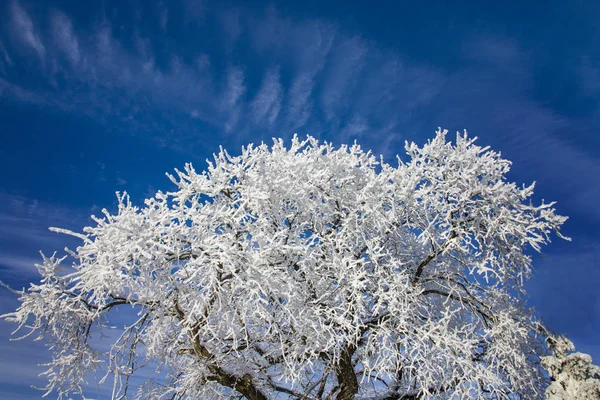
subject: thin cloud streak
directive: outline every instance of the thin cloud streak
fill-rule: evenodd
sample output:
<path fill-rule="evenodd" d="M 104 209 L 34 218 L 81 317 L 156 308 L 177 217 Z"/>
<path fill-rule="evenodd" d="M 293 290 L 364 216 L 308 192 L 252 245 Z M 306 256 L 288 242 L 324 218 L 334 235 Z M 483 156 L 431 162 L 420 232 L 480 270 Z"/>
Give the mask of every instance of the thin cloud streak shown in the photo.
<path fill-rule="evenodd" d="M 54 40 L 58 48 L 65 55 L 72 65 L 76 66 L 80 60 L 80 53 L 78 40 L 73 31 L 73 26 L 71 21 L 64 13 L 57 11 L 51 16 L 51 22 Z"/>
<path fill-rule="evenodd" d="M 40 264 L 42 260 L 41 257 L 34 258 L 26 256 L 17 256 L 8 254 L 0 253 L 0 268 L 5 269 L 11 271 L 11 275 L 14 277 L 18 276 L 18 277 L 22 278 L 25 276 L 38 277 L 38 271 L 35 265 Z M 2 274 L 6 276 L 6 273 Z"/>
<path fill-rule="evenodd" d="M 167 27 L 169 19 L 169 10 L 168 8 L 163 1 L 159 1 L 157 8 L 158 17 L 159 21 L 159 25 L 162 32 L 164 33 L 167 31 Z"/>
<path fill-rule="evenodd" d="M 44 64 L 46 49 L 35 29 L 32 19 L 22 6 L 17 1 L 13 1 L 10 6 L 11 20 L 15 35 L 19 40 L 33 49 Z"/>
<path fill-rule="evenodd" d="M 249 54 L 269 61 L 263 66 L 251 68 L 239 61 L 225 60 L 229 66 L 220 74 L 215 71 L 212 58 L 200 45 L 192 61 L 171 51 L 166 62 L 158 63 L 157 46 L 135 26 L 130 33 L 134 48 L 129 50 L 115 37 L 111 23 L 104 17 L 93 27 L 91 35 L 78 37 L 68 16 L 57 9 L 51 16 L 52 42 L 44 44 L 39 40 L 40 30 L 19 3 L 11 3 L 13 26 L 18 26 L 21 40 L 38 54 L 56 54 L 65 76 L 58 87 L 34 88 L 26 82 L 0 77 L 0 96 L 16 101 L 72 113 L 84 114 L 102 122 L 117 117 L 132 131 L 147 132 L 159 144 L 184 151 L 201 142 L 197 137 L 202 123 L 225 133 L 220 141 L 247 142 L 249 137 L 267 139 L 275 128 L 284 136 L 295 132 L 330 135 L 341 141 L 358 139 L 388 155 L 391 147 L 397 148 L 404 135 L 427 135 L 440 123 L 459 130 L 465 127 L 487 140 L 500 137 L 521 160 L 514 160 L 520 165 L 529 165 L 532 176 L 549 168 L 573 194 L 568 201 L 580 208 L 589 208 L 599 198 L 598 189 L 584 183 L 589 173 L 600 174 L 596 158 L 573 147 L 567 140 L 558 139 L 574 122 L 544 108 L 529 98 L 528 90 L 533 85 L 528 58 L 512 41 L 501 38 L 481 38 L 465 43 L 462 56 L 469 65 L 449 74 L 433 66 L 410 62 L 399 53 L 345 32 L 334 24 L 315 19 L 296 20 L 280 16 L 275 6 L 255 13 L 237 11 L 236 17 L 216 19 L 222 30 L 231 29 L 231 41 L 220 46 L 236 46 L 241 30 L 248 30 Z M 580 73 L 590 91 L 595 90 L 595 69 L 583 66 Z M 579 174 L 574 176 L 551 159 L 559 155 Z M 526 157 L 530 145 L 547 151 L 534 159 Z M 417 117 L 424 113 L 437 117 L 428 127 Z M 5 68 L 15 61 L 7 54 L 12 49 L 0 48 L 5 60 Z M 174 130 L 167 139 L 158 132 Z M 203 6 L 196 10 L 204 15 L 209 11 Z M 385 145 L 374 136 L 386 136 Z M 503 126 L 502 133 L 488 126 Z M 250 80 L 254 75 L 259 77 L 256 85 Z M 231 56 L 233 48 L 223 52 Z"/>
<path fill-rule="evenodd" d="M 314 80 L 309 74 L 301 74 L 295 78 L 289 92 L 289 97 L 287 105 L 287 122 L 293 131 L 305 125 L 311 115 L 313 104 L 311 98 L 315 84 Z"/>
<path fill-rule="evenodd" d="M 116 116 L 140 129 L 153 129 L 154 110 L 161 109 L 161 115 L 187 115 L 226 132 L 239 131 L 238 135 L 247 135 L 249 131 L 258 129 L 271 131 L 276 121 L 280 132 L 303 130 L 335 131 L 340 129 L 342 114 L 352 111 L 369 93 L 357 93 L 358 82 L 365 64 L 366 45 L 359 39 L 341 33 L 335 26 L 321 21 L 295 21 L 278 17 L 276 11 L 271 8 L 263 16 L 249 18 L 234 25 L 236 32 L 242 24 L 257 32 L 250 37 L 254 47 L 258 52 L 267 51 L 278 57 L 291 56 L 293 73 L 286 88 L 281 78 L 278 65 L 267 66 L 263 75 L 263 82 L 256 92 L 249 93 L 243 65 L 233 64 L 222 77 L 211 75 L 209 55 L 199 55 L 196 65 L 187 65 L 176 55 L 171 55 L 170 68 L 157 68 L 153 44 L 136 29 L 132 34 L 136 52 L 127 51 L 114 37 L 111 23 L 104 18 L 97 25 L 90 38 L 79 38 L 75 35 L 72 22 L 63 12 L 55 11 L 52 24 L 54 47 L 67 64 L 62 70 L 68 76 L 65 85 L 54 90 L 29 89 L 24 82 L 1 81 L 2 94 L 21 101 L 71 112 L 80 112 L 102 121 L 111 116 Z M 372 61 L 377 64 L 386 57 L 379 54 Z M 374 121 L 375 125 L 385 126 L 385 120 Z M 90 95 L 81 96 L 86 90 Z"/>
<path fill-rule="evenodd" d="M 0 55 L 1 53 L 0 62 L 0 73 L 5 74 L 7 74 L 9 67 L 10 69 L 13 65 L 12 59 L 6 49 L 1 39 L 0 42 Z"/>
<path fill-rule="evenodd" d="M 108 13 L 100 15 L 83 29 L 76 17 L 61 10 L 53 10 L 43 18 L 24 0 L 5 4 L 7 25 L 0 32 L 0 101 L 35 107 L 51 112 L 86 117 L 95 122 L 179 152 L 186 158 L 205 154 L 194 149 L 222 144 L 233 152 L 249 142 L 269 141 L 271 136 L 288 137 L 298 131 L 338 143 L 358 141 L 393 164 L 395 153 L 401 153 L 404 139 L 420 142 L 431 136 L 438 125 L 453 130 L 468 129 L 471 136 L 480 136 L 479 145 L 490 145 L 511 160 L 520 184 L 539 180 L 535 200 L 560 198 L 556 209 L 571 216 L 564 233 L 571 236 L 569 225 L 576 217 L 590 226 L 600 218 L 600 186 L 594 183 L 600 173 L 600 160 L 596 151 L 585 148 L 572 135 L 594 137 L 600 116 L 600 71 L 591 54 L 572 69 L 583 96 L 588 96 L 590 111 L 584 116 L 568 117 L 535 97 L 534 56 L 511 38 L 480 35 L 465 39 L 452 68 L 428 63 L 348 31 L 336 23 L 318 18 L 292 18 L 281 14 L 275 6 L 259 9 L 245 5 L 210 7 L 202 0 L 185 0 L 181 11 L 168 1 L 138 16 L 129 27 Z M 539 272 L 531 282 L 542 315 L 557 326 L 572 326 L 579 320 L 577 349 L 587 352 L 597 349 L 593 340 L 600 321 L 600 304 L 590 282 L 598 281 L 596 270 L 583 270 L 580 266 L 598 265 L 599 245 L 596 235 L 587 246 L 578 247 L 583 239 L 576 236 L 566 256 L 552 256 L 535 264 Z M 57 250 L 76 242 L 47 230 L 47 226 L 72 227 L 77 231 L 87 222 L 88 212 L 0 193 L 0 272 L 21 286 L 38 276 L 34 265 L 39 249 Z M 177 29 L 193 42 L 187 49 L 170 39 Z M 0 364 L 0 376 L 21 356 L 16 352 Z M 112 177 L 117 185 L 136 185 L 132 176 Z M 28 386 L 30 373 L 20 382 L 15 368 L 7 380 Z M 214 36 L 204 34 L 212 22 L 220 40 L 203 40 Z M 560 312 L 582 302 L 586 305 L 568 315 Z M 145 196 L 153 196 L 156 191 L 150 186 Z M 2 332 L 15 327 L 3 325 Z M 7 305 L 0 295 L 0 305 Z"/>
<path fill-rule="evenodd" d="M 554 190 L 555 194 L 570 193 L 564 200 L 574 210 L 584 211 L 588 217 L 600 220 L 600 210 L 596 205 L 600 195 L 600 187 L 589 184 L 589 177 L 600 176 L 600 160 L 571 143 L 569 131 L 577 126 L 579 122 L 571 120 L 529 98 L 527 91 L 533 82 L 527 59 L 511 41 L 495 39 L 488 41 L 488 53 L 483 54 L 478 51 L 471 55 L 476 64 L 446 77 L 439 96 L 433 99 L 434 108 L 439 108 L 438 119 L 453 127 L 465 127 L 491 143 L 498 150 L 508 150 L 521 176 L 532 181 L 543 176 L 551 176 L 553 184 L 558 185 Z M 490 61 L 489 54 L 507 54 L 504 63 L 495 58 Z M 490 77 L 489 62 L 501 69 Z M 531 157 L 531 151 L 536 151 L 536 157 Z M 481 67 L 478 63 L 484 63 L 486 68 Z M 498 52 L 494 52 L 494 46 L 498 47 Z"/>
<path fill-rule="evenodd" d="M 346 108 L 352 103 L 353 99 L 352 95 L 356 92 L 356 88 L 363 71 L 367 63 L 368 49 L 367 43 L 356 37 L 342 39 L 336 46 L 331 56 L 330 64 L 321 94 L 320 102 L 324 110 L 327 121 L 340 117 L 341 111 Z"/>
<path fill-rule="evenodd" d="M 246 90 L 244 72 L 242 68 L 230 66 L 227 72 L 226 85 L 223 93 L 223 97 L 221 103 L 221 110 L 227 114 L 227 120 L 224 127 L 226 132 L 231 132 L 235 127 L 240 116 L 240 101 Z"/>
<path fill-rule="evenodd" d="M 17 195 L 0 193 L 0 236 L 0 268 L 5 279 L 9 278 L 14 282 L 25 282 L 38 279 L 39 274 L 35 265 L 41 263 L 42 259 L 38 252 L 42 250 L 49 255 L 67 245 L 72 248 L 80 243 L 75 239 L 51 232 L 48 228 L 53 226 L 80 230 L 88 221 L 89 214 L 81 210 L 73 210 L 53 204 L 42 202 Z"/>
<path fill-rule="evenodd" d="M 271 127 L 279 115 L 281 107 L 281 102 L 283 90 L 280 80 L 279 66 L 278 66 L 266 72 L 260 90 L 252 101 L 250 108 L 252 109 L 253 115 L 257 124 L 261 124 L 266 119 Z"/>
<path fill-rule="evenodd" d="M 29 338 L 22 341 L 11 341 L 11 334 L 17 326 L 4 320 L 0 320 L 0 352 L 3 356 L 0 360 L 0 396 L 6 395 L 0 398 L 19 399 L 19 395 L 25 392 L 24 399 L 39 398 L 45 393 L 30 386 L 43 387 L 47 384 L 47 379 L 39 374 L 48 368 L 42 365 L 50 362 L 51 354 L 47 348 L 47 341 L 33 341 Z M 107 323 L 112 329 L 104 329 L 101 335 L 97 326 L 93 327 L 89 338 L 90 344 L 96 351 L 108 353 L 111 341 L 120 336 L 126 323 L 134 318 L 137 311 L 129 309 L 114 310 L 108 317 Z M 103 376 L 104 372 L 98 372 L 99 377 L 91 371 L 87 377 L 88 384 L 84 384 L 84 395 L 88 398 L 95 398 L 102 399 L 111 398 L 113 381 L 109 378 L 106 383 L 101 385 L 97 383 Z M 134 388 L 142 384 L 147 380 L 160 380 L 161 376 L 156 373 L 154 365 L 143 366 L 131 377 L 130 384 Z M 0 293 L 0 314 L 14 311 L 18 305 L 16 296 L 3 289 Z M 16 335 L 25 334 L 29 331 L 25 328 Z M 21 360 L 27 360 L 26 364 Z"/>

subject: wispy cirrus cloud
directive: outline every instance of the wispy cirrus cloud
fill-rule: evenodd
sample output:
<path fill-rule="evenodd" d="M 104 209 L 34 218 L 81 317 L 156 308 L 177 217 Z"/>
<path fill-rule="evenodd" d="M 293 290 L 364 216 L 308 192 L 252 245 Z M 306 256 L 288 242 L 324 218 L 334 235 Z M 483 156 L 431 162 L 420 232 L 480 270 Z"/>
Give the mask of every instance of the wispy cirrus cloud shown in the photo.
<path fill-rule="evenodd" d="M 314 78 L 305 73 L 295 77 L 290 89 L 289 90 L 289 96 L 286 103 L 287 107 L 287 123 L 290 127 L 292 131 L 296 131 L 301 127 L 305 126 L 313 111 L 313 103 L 312 96 L 315 84 Z"/>
<path fill-rule="evenodd" d="M 46 51 L 46 50 L 30 16 L 22 6 L 15 0 L 10 3 L 10 11 L 13 34 L 16 40 L 28 46 L 35 52 L 43 63 Z"/>
<path fill-rule="evenodd" d="M 90 222 L 87 217 L 89 210 L 75 209 L 18 195 L 0 192 L 0 280 L 16 291 L 26 290 L 31 282 L 38 283 L 41 278 L 35 264 L 42 264 L 42 259 L 38 252 L 42 250 L 48 256 L 57 250 L 57 256 L 61 257 L 67 253 L 63 249 L 67 246 L 72 249 L 81 244 L 81 240 L 49 231 L 48 226 L 55 226 L 80 231 L 82 226 Z M 0 318 L 0 398 L 15 399 L 24 398 L 29 399 L 41 397 L 44 392 L 31 388 L 32 385 L 39 388 L 44 387 L 47 383 L 47 379 L 39 374 L 48 369 L 44 364 L 50 362 L 51 354 L 47 349 L 48 340 L 36 341 L 30 340 L 38 337 L 39 331 L 31 337 L 22 341 L 9 341 L 25 335 L 29 332 L 26 326 L 12 336 L 18 325 Z M 101 335 L 99 326 L 93 326 L 88 340 L 91 346 L 101 353 L 109 350 L 109 346 L 123 331 L 124 325 L 134 319 L 137 311 L 130 308 L 115 310 L 106 316 L 111 328 L 104 329 Z M 102 376 L 87 380 L 91 384 L 84 384 L 85 398 L 111 398 L 112 383 L 110 378 L 106 384 L 96 384 Z M 18 296 L 0 285 L 0 315 L 14 312 L 19 305 Z M 151 366 L 140 370 L 140 374 L 131 382 L 132 386 L 138 385 L 147 379 L 160 379 L 160 375 Z M 69 258 L 62 265 L 68 265 L 73 260 Z"/>
<path fill-rule="evenodd" d="M 11 278 L 14 279 L 21 279 L 24 277 L 38 277 L 38 272 L 35 265 L 41 263 L 41 257 L 20 256 L 7 254 L 0 254 L 0 271 L 2 271 L 3 279 Z"/>
<path fill-rule="evenodd" d="M 45 43 L 38 43 L 49 50 L 45 56 L 61 67 L 52 72 L 40 71 L 51 82 L 61 82 L 44 89 L 26 82 L 1 78 L 3 96 L 46 107 L 54 107 L 62 111 L 83 113 L 100 120 L 116 118 L 140 131 L 164 130 L 165 119 L 172 118 L 168 125 L 188 126 L 192 121 L 180 121 L 185 116 L 205 123 L 225 133 L 235 132 L 243 137 L 254 131 L 264 131 L 267 135 L 276 125 L 281 132 L 301 130 L 305 132 L 356 131 L 356 125 L 347 126 L 345 114 L 358 113 L 368 128 L 390 125 L 384 121 L 389 115 L 366 116 L 365 106 L 372 104 L 372 93 L 359 91 L 365 76 L 374 81 L 385 78 L 379 75 L 372 77 L 372 68 L 398 58 L 398 54 L 387 54 L 378 50 L 370 50 L 368 44 L 360 38 L 348 35 L 332 24 L 318 20 L 297 21 L 279 16 L 274 6 L 263 12 L 239 14 L 234 18 L 222 18 L 219 23 L 225 31 L 231 30 L 231 44 L 247 29 L 252 52 L 271 61 L 258 70 L 249 68 L 240 61 L 230 62 L 224 73 L 215 72 L 211 55 L 201 51 L 195 58 L 170 52 L 165 53 L 137 27 L 130 29 L 133 48 L 125 46 L 115 35 L 111 22 L 101 15 L 88 34 L 79 36 L 70 17 L 57 9 L 50 17 L 51 34 Z M 13 17 L 30 21 L 30 32 L 38 32 L 26 11 L 21 6 Z M 172 137 L 168 144 L 175 146 L 184 139 Z M 262 76 L 258 82 L 249 82 L 248 76 Z M 193 135 L 194 128 L 183 137 L 187 139 Z M 385 103 L 389 98 L 379 98 L 379 103 Z M 421 86 L 429 84 L 432 80 L 426 80 Z M 160 120 L 155 116 L 160 109 Z M 421 78 L 413 75 L 415 82 Z M 281 77 L 284 69 L 286 78 Z"/>
<path fill-rule="evenodd" d="M 75 66 L 79 63 L 81 55 L 80 53 L 78 40 L 73 31 L 73 26 L 71 20 L 63 13 L 57 10 L 51 17 L 51 23 L 54 42 L 56 46 L 64 55 L 73 66 Z"/>
<path fill-rule="evenodd" d="M 542 177 L 552 176 L 552 187 L 549 182 L 539 182 L 547 194 L 566 203 L 575 211 L 582 211 L 596 219 L 600 219 L 600 212 L 595 205 L 600 197 L 600 187 L 589 184 L 589 178 L 600 175 L 600 163 L 596 156 L 577 145 L 571 132 L 590 129 L 584 121 L 568 118 L 534 100 L 528 93 L 533 84 L 532 69 L 527 55 L 510 39 L 492 38 L 486 41 L 478 37 L 476 45 L 467 44 L 465 48 L 469 58 L 475 62 L 471 66 L 446 75 L 438 95 L 430 100 L 439 120 L 454 127 L 466 127 L 505 154 L 513 161 L 521 179 L 533 181 Z"/>
<path fill-rule="evenodd" d="M 159 26 L 161 30 L 163 33 L 167 31 L 167 27 L 169 19 L 169 10 L 167 6 L 163 1 L 159 1 L 157 4 L 157 10 Z"/>
<path fill-rule="evenodd" d="M 0 73 L 5 74 L 7 73 L 7 69 L 13 66 L 12 58 L 10 56 L 6 49 L 1 39 L 0 41 Z"/>
<path fill-rule="evenodd" d="M 48 382 L 45 376 L 39 376 L 49 367 L 45 366 L 51 359 L 51 353 L 47 348 L 48 340 L 34 341 L 39 332 L 28 338 L 21 341 L 10 340 L 24 335 L 29 332 L 26 326 L 12 337 L 11 333 L 16 329 L 17 325 L 0 318 L 0 353 L 4 356 L 0 357 L 0 398 L 13 400 L 41 398 L 45 392 L 35 388 L 43 388 Z M 137 310 L 129 308 L 125 309 L 113 309 L 107 317 L 109 328 L 105 327 L 101 330 L 97 325 L 93 326 L 87 339 L 89 344 L 100 353 L 99 357 L 104 363 L 108 361 L 105 356 L 110 350 L 110 346 L 123 332 L 125 326 L 138 318 Z M 111 378 L 102 384 L 98 383 L 104 375 L 104 371 L 90 371 L 83 385 L 84 398 L 90 398 L 103 399 L 112 398 L 112 390 L 113 382 Z M 129 383 L 134 389 L 148 380 L 160 382 L 163 375 L 156 372 L 156 364 L 145 365 L 139 364 L 139 369 L 130 379 Z M 0 315 L 14 311 L 18 306 L 17 296 L 0 287 Z"/>
<path fill-rule="evenodd" d="M 38 96 L 38 94 L 19 85 L 12 83 L 5 79 L 0 77 L 0 95 L 9 98 L 13 101 L 43 106 L 49 105 L 43 97 L 44 96 Z M 64 109 L 62 105 L 52 101 L 52 106 L 60 109 Z"/>
<path fill-rule="evenodd" d="M 353 99 L 352 95 L 355 93 L 364 69 L 367 64 L 367 60 L 369 49 L 368 44 L 357 37 L 343 38 L 337 42 L 332 52 L 320 96 L 320 103 L 323 108 L 326 120 L 329 121 L 336 117 L 339 119 L 343 114 L 342 110 L 346 108 L 353 103 Z"/>
<path fill-rule="evenodd" d="M 231 132 L 235 127 L 240 117 L 242 104 L 241 99 L 246 91 L 244 70 L 240 67 L 234 66 L 230 66 L 227 70 L 227 74 L 223 96 L 221 100 L 221 110 L 228 115 L 224 128 L 227 133 Z"/>
<path fill-rule="evenodd" d="M 33 385 L 39 387 L 44 387 L 44 378 L 38 375 L 45 369 L 34 365 L 50 362 L 50 356 L 43 342 L 34 342 L 30 340 L 16 341 L 10 341 L 12 332 L 16 329 L 16 325 L 1 319 L 0 324 L 0 350 L 4 356 L 0 358 L 0 397 L 8 399 L 29 399 L 40 396 L 44 393 L 30 387 Z M 0 287 L 0 314 L 13 312 L 18 306 L 17 296 Z M 27 359 L 27 364 L 21 361 Z"/>
<path fill-rule="evenodd" d="M 566 201 L 589 208 L 599 196 L 598 189 L 584 183 L 590 173 L 599 174 L 597 158 L 570 142 L 564 133 L 571 129 L 589 129 L 590 121 L 574 121 L 537 102 L 529 93 L 534 83 L 529 55 L 510 39 L 501 37 L 479 37 L 466 40 L 461 55 L 464 66 L 452 71 L 446 71 L 434 65 L 411 61 L 397 49 L 383 48 L 376 43 L 346 31 L 335 23 L 315 18 L 295 19 L 281 15 L 274 6 L 256 10 L 224 7 L 214 11 L 204 3 L 189 1 L 182 3 L 187 17 L 202 19 L 202 23 L 185 28 L 198 35 L 212 22 L 228 39 L 207 44 L 201 41 L 187 52 L 159 41 L 140 24 L 120 29 L 117 36 L 113 22 L 101 15 L 84 34 L 66 13 L 56 9 L 49 17 L 49 24 L 36 26 L 23 3 L 12 2 L 8 5 L 11 32 L 33 52 L 23 54 L 0 45 L 0 56 L 4 55 L 3 68 L 8 71 L 15 68 L 14 54 L 20 58 L 37 57 L 60 67 L 53 70 L 29 71 L 59 84 L 42 86 L 14 78 L 7 72 L 0 79 L 0 95 L 7 99 L 72 113 L 83 114 L 100 121 L 119 120 L 127 130 L 146 134 L 158 144 L 186 151 L 201 143 L 201 133 L 208 127 L 221 134 L 219 141 L 247 142 L 249 138 L 268 139 L 276 128 L 279 135 L 305 132 L 345 141 L 361 138 L 362 142 L 389 156 L 397 152 L 405 136 L 428 135 L 438 124 L 459 130 L 465 126 L 489 143 L 510 146 L 513 160 L 523 166 L 523 175 L 534 177 L 547 170 L 553 171 L 555 180 L 574 193 Z M 161 30 L 185 21 L 176 21 L 177 13 L 169 11 L 170 4 L 164 3 L 165 10 L 154 10 L 157 29 Z M 595 68 L 589 63 L 582 63 L 580 73 L 590 93 L 595 90 Z M 527 157 L 530 146 L 545 150 L 538 158 Z M 169 23 L 161 22 L 165 11 Z M 48 25 L 49 35 L 40 27 Z M 569 171 L 561 166 L 569 162 Z"/>
<path fill-rule="evenodd" d="M 514 162 L 515 180 L 527 183 L 540 178 L 536 198 L 559 199 L 558 212 L 573 216 L 564 229 L 568 236 L 571 221 L 578 219 L 581 226 L 592 226 L 600 217 L 600 187 L 595 182 L 600 174 L 600 161 L 597 150 L 582 144 L 576 137 L 594 138 L 600 118 L 600 71 L 592 54 L 584 57 L 570 71 L 579 82 L 578 88 L 596 111 L 570 116 L 537 97 L 534 52 L 511 37 L 478 34 L 462 38 L 451 67 L 428 57 L 412 57 L 399 47 L 385 46 L 325 18 L 284 16 L 275 6 L 249 6 L 245 3 L 212 6 L 203 0 L 164 1 L 141 12 L 127 24 L 108 11 L 83 22 L 66 10 L 53 10 L 47 15 L 39 15 L 31 0 L 12 0 L 0 6 L 5 27 L 0 28 L 0 99 L 7 103 L 23 103 L 53 112 L 87 117 L 111 130 L 131 132 L 156 144 L 189 154 L 210 140 L 234 149 L 249 142 L 268 141 L 270 137 L 309 133 L 337 143 L 357 140 L 389 160 L 402 151 L 403 139 L 422 141 L 439 125 L 454 130 L 469 129 L 470 134 L 479 136 L 481 145 L 490 145 Z M 47 231 L 47 226 L 65 226 L 86 219 L 76 211 L 12 195 L 0 194 L 0 266 L 2 274 L 18 282 L 27 282 L 33 273 L 33 258 L 39 249 L 55 250 L 64 246 L 66 238 Z M 587 332 L 587 339 L 581 339 L 590 350 L 599 318 L 594 285 L 596 274 L 589 266 L 598 264 L 597 234 L 588 246 L 576 247 L 570 255 L 541 262 L 535 294 L 548 318 L 560 328 L 576 322 L 568 315 L 554 310 L 569 302 L 571 309 L 583 304 L 575 314 L 579 332 Z M 594 317 L 590 324 L 583 323 L 586 313 Z M 125 180 L 117 174 L 116 183 L 125 184 Z M 150 185 L 146 196 L 156 193 Z M 582 233 L 573 243 L 582 242 Z"/>
<path fill-rule="evenodd" d="M 338 28 L 333 24 L 320 20 L 311 20 L 295 21 L 289 18 L 281 17 L 274 7 L 268 7 L 263 14 L 248 19 L 248 28 L 252 47 L 258 55 L 286 60 L 289 64 L 285 66 L 291 70 L 293 75 L 286 89 L 286 95 L 282 100 L 283 110 L 278 121 L 281 132 L 295 132 L 301 129 L 306 132 L 310 131 L 321 130 L 318 123 L 319 115 L 318 92 L 315 88 L 323 82 L 323 71 L 326 65 L 330 62 L 332 49 L 340 33 Z M 312 128 L 306 125 L 312 120 Z"/>
<path fill-rule="evenodd" d="M 21 285 L 39 277 L 35 264 L 42 262 L 38 251 L 43 251 L 50 256 L 55 251 L 59 251 L 67 245 L 73 249 L 78 240 L 51 232 L 48 228 L 52 226 L 80 230 L 83 224 L 88 222 L 87 210 L 73 210 L 60 205 L 44 202 L 18 195 L 0 192 L 0 271 L 3 279 Z"/>
<path fill-rule="evenodd" d="M 250 105 L 251 110 L 257 124 L 261 124 L 267 122 L 269 126 L 272 126 L 279 114 L 281 108 L 281 104 L 283 93 L 283 89 L 280 80 L 280 73 L 279 66 L 276 66 L 265 73 L 260 89 L 252 101 Z"/>
<path fill-rule="evenodd" d="M 14 62 L 6 62 L 2 65 L 7 72 L 0 79 L 0 94 L 6 98 L 62 111 L 82 113 L 100 121 L 117 118 L 127 125 L 129 130 L 145 132 L 162 130 L 154 115 L 159 107 L 163 116 L 176 115 L 188 115 L 193 110 L 210 124 L 224 120 L 224 112 L 219 112 L 212 79 L 207 68 L 210 62 L 206 55 L 199 53 L 192 64 L 181 63 L 181 57 L 169 54 L 170 60 L 159 68 L 156 63 L 156 58 L 150 41 L 136 30 L 131 36 L 136 45 L 134 49 L 127 48 L 114 36 L 112 24 L 104 17 L 100 17 L 85 36 L 77 36 L 71 19 L 60 11 L 54 11 L 49 17 L 49 30 L 45 43 L 41 40 L 30 16 L 18 2 L 10 6 L 16 10 L 11 15 L 11 26 L 22 27 L 19 39 L 42 51 L 37 52 L 37 56 L 45 63 L 59 65 L 53 70 L 29 71 L 29 75 L 41 79 L 46 79 L 49 85 L 45 87 L 23 80 L 11 79 L 10 69 L 15 67 Z M 4 48 L 5 60 L 10 60 L 8 53 Z"/>

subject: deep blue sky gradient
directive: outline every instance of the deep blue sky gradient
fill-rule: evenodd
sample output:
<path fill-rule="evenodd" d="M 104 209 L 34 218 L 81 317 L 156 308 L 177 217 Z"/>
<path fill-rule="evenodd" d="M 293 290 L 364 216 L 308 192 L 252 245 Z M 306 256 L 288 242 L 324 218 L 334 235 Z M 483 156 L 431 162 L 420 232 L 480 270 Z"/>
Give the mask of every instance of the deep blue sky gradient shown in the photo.
<path fill-rule="evenodd" d="M 535 201 L 557 201 L 558 212 L 570 217 L 562 232 L 574 239 L 569 243 L 556 238 L 535 261 L 535 275 L 528 285 L 532 303 L 552 330 L 570 335 L 578 349 L 600 360 L 600 234 L 597 229 L 600 219 L 600 3 L 592 1 L 504 2 L 320 2 L 210 2 L 201 0 L 98 2 L 11 0 L 0 3 L 0 279 L 19 289 L 35 279 L 39 249 L 51 253 L 78 242 L 46 230 L 49 225 L 81 230 L 103 207 L 115 211 L 115 191 L 127 190 L 137 204 L 158 190 L 173 188 L 164 173 L 191 161 L 199 171 L 220 144 L 235 154 L 243 144 L 306 133 L 338 144 L 355 140 L 390 160 L 403 153 L 404 140 L 424 143 L 439 125 L 452 131 L 465 129 L 515 163 L 509 178 L 519 183 L 537 182 Z M 13 327 L 0 321 L 0 398 L 33 399 L 42 394 L 27 387 L 32 383 L 41 384 L 35 364 L 47 357 L 40 343 L 6 341 Z M 17 304 L 7 291 L 0 291 L 0 313 L 9 311 Z"/>

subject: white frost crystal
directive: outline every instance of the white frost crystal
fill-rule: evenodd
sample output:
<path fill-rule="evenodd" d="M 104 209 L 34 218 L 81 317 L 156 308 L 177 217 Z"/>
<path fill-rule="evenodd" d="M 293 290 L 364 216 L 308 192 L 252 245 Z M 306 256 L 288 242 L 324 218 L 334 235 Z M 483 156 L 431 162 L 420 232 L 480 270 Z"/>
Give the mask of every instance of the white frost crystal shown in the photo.
<path fill-rule="evenodd" d="M 106 212 L 81 234 L 59 229 L 83 240 L 68 260 L 47 256 L 38 268 L 43 279 L 20 293 L 20 308 L 2 317 L 47 338 L 53 358 L 47 366 L 48 390 L 63 399 L 82 392 L 87 370 L 103 369 L 114 384 L 113 397 L 196 399 L 200 398 L 295 399 L 542 399 L 545 379 L 539 368 L 540 341 L 531 311 L 522 305 L 523 283 L 532 270 L 529 248 L 539 251 L 567 219 L 555 213 L 552 203 L 533 204 L 533 186 L 518 186 L 505 178 L 512 164 L 493 151 L 473 144 L 475 140 L 459 133 L 451 144 L 444 130 L 423 146 L 406 143 L 407 159 L 392 167 L 357 145 L 335 147 L 311 137 L 302 140 L 295 136 L 287 148 L 283 140 L 244 148 L 238 157 L 221 150 L 200 174 L 190 164 L 170 178 L 176 187 L 170 193 L 159 192 L 139 207 L 120 194 L 117 214 Z M 136 392 L 128 389 L 139 365 L 153 365 L 161 372 Z M 103 353 L 90 336 L 107 338 L 109 350 Z M 130 317 L 124 329 L 114 327 L 114 315 Z"/>
<path fill-rule="evenodd" d="M 577 352 L 569 354 L 569 352 L 575 350 L 573 343 L 565 337 L 557 337 L 551 336 L 548 340 L 549 346 L 553 353 L 553 356 L 547 356 L 542 358 L 542 365 L 548 372 L 552 381 L 551 385 L 546 389 L 546 395 L 548 400 L 600 400 L 600 367 L 596 366 L 592 364 L 592 359 L 590 355 Z"/>

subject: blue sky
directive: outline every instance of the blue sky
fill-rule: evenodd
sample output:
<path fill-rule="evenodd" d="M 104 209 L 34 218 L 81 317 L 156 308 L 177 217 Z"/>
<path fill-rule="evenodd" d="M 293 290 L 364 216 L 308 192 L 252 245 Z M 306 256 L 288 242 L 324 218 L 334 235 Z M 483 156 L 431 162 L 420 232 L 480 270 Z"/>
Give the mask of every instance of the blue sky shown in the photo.
<path fill-rule="evenodd" d="M 337 143 L 356 141 L 391 160 L 396 153 L 403 153 L 404 140 L 425 142 L 439 125 L 452 131 L 465 129 L 515 163 L 509 178 L 523 184 L 537 181 L 536 200 L 556 200 L 559 213 L 570 216 L 563 232 L 574 239 L 569 243 L 556 239 L 535 262 L 535 276 L 528 285 L 532 302 L 552 330 L 570 335 L 578 349 L 600 361 L 600 268 L 600 184 L 600 5 L 594 1 L 504 2 L 318 2 L 210 2 L 202 0 L 95 2 L 9 0 L 0 3 L 0 279 L 20 288 L 35 280 L 39 249 L 49 253 L 78 243 L 47 230 L 48 225 L 79 230 L 89 222 L 88 215 L 115 206 L 115 191 L 128 190 L 135 202 L 171 186 L 164 173 L 191 161 L 198 170 L 220 144 L 234 153 L 244 144 L 305 133 Z M 0 321 L 0 398 L 37 399 L 41 393 L 27 388 L 32 383 L 41 383 L 35 365 L 46 357 L 41 343 L 6 341 L 13 327 Z M 0 293 L 0 313 L 8 311 L 17 304 L 6 290 Z"/>

